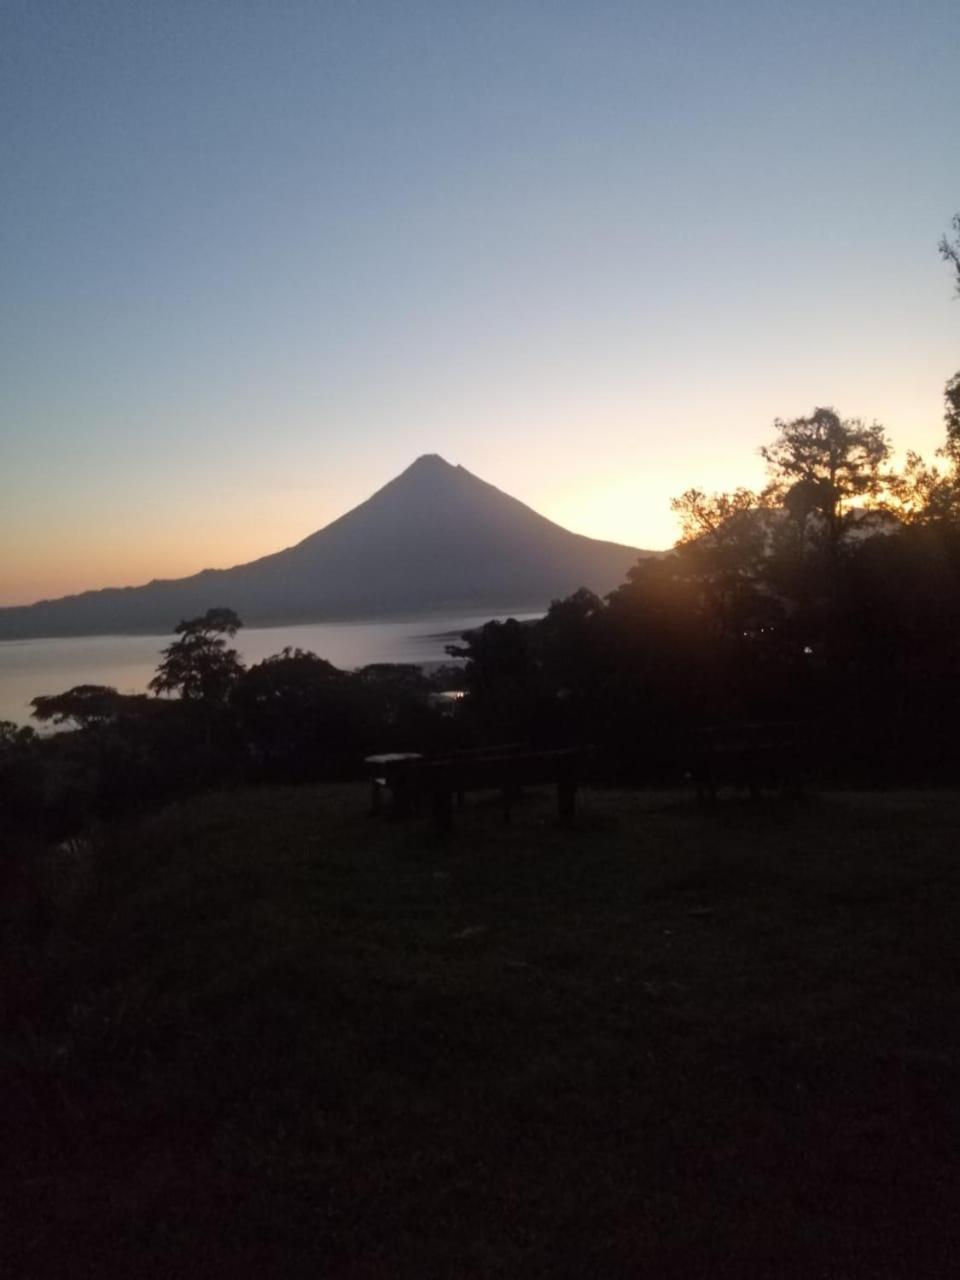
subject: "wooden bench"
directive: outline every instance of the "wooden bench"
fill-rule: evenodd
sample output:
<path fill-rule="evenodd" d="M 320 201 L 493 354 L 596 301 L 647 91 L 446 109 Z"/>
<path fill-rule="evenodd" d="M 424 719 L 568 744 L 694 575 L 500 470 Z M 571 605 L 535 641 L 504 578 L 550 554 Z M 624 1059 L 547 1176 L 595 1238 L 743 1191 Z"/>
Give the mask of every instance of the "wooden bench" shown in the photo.
<path fill-rule="evenodd" d="M 558 816 L 561 822 L 570 823 L 575 818 L 577 790 L 585 762 L 593 754 L 590 748 L 570 748 L 535 750 L 513 744 L 428 758 L 406 753 L 395 756 L 369 757 L 367 763 L 379 771 L 374 780 L 373 810 L 382 812 L 382 791 L 388 788 L 393 798 L 392 811 L 397 817 L 414 811 L 423 800 L 428 800 L 435 825 L 442 830 L 452 827 L 454 799 L 462 803 L 465 792 L 477 790 L 499 790 L 502 796 L 504 821 L 509 821 L 511 808 L 524 786 L 552 783 L 557 785 Z"/>

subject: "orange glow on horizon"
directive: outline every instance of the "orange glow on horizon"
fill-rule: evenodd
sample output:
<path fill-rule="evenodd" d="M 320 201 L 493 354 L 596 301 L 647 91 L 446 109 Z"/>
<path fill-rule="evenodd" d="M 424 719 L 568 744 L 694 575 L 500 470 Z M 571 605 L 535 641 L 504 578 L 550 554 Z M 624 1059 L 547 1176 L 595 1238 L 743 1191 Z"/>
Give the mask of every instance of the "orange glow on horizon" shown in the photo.
<path fill-rule="evenodd" d="M 13 554 L 0 569 L 0 606 L 25 604 L 108 587 L 138 586 L 154 580 L 185 577 L 209 568 L 224 569 L 285 549 L 322 528 L 356 504 L 353 498 L 319 513 L 316 493 L 287 495 L 280 502 L 259 502 L 255 520 L 248 512 L 239 520 L 236 508 L 190 520 L 179 518 L 170 530 L 130 524 L 118 529 L 103 525 L 69 531 L 65 528 L 47 529 L 40 545 L 32 545 L 30 556 Z M 530 496 L 514 491 L 514 495 L 552 521 L 583 535 L 649 549 L 669 547 L 677 536 L 676 524 L 668 505 L 677 487 L 656 490 L 652 477 L 637 485 L 624 478 L 607 484 L 598 481 L 578 491 L 562 491 Z"/>
<path fill-rule="evenodd" d="M 1 531 L 0 540 L 9 553 L 0 564 L 0 608 L 110 587 L 139 586 L 152 580 L 187 577 L 208 568 L 225 569 L 291 547 L 354 507 L 392 477 L 390 473 L 369 479 L 355 472 L 332 492 L 321 493 L 317 488 L 219 493 L 201 499 L 185 494 L 159 512 L 154 508 L 120 512 L 108 508 L 65 511 L 39 531 L 26 524 Z M 466 467 L 556 523 L 579 534 L 652 551 L 672 547 L 681 532 L 669 501 L 693 485 L 712 492 L 744 486 L 760 489 L 765 481 L 763 466 L 755 452 L 731 451 L 729 457 L 723 454 L 658 462 L 655 467 L 630 458 L 611 475 L 607 465 L 520 469 L 523 459 L 499 459 L 499 454 L 462 461 Z"/>

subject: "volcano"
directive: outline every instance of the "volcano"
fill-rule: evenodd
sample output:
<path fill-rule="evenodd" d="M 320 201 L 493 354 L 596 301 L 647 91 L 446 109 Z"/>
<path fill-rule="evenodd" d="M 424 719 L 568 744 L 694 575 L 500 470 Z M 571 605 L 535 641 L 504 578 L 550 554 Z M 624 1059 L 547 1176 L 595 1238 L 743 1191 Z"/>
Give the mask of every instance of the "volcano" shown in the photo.
<path fill-rule="evenodd" d="M 292 547 L 228 569 L 208 569 L 183 579 L 155 580 L 140 586 L 99 590 L 0 610 L 0 639 L 82 635 L 169 632 L 178 621 L 219 605 L 233 608 L 248 626 L 317 621 L 371 620 L 452 611 L 536 611 L 583 586 L 603 595 L 614 588 L 640 556 L 652 554 L 632 547 L 588 538 L 564 529 L 492 485 L 436 455 L 423 456 L 361 504 Z"/>

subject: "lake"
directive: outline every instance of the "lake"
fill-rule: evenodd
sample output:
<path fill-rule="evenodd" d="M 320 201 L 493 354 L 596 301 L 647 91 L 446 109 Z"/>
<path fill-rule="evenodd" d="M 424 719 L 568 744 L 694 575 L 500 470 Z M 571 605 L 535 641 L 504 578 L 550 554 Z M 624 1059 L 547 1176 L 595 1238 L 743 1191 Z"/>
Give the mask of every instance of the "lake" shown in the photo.
<path fill-rule="evenodd" d="M 136 635 L 82 637 L 0 642 L 0 719 L 30 724 L 30 699 L 38 695 L 58 693 L 79 684 L 111 685 L 124 693 L 143 692 L 156 669 L 161 651 L 173 637 Z M 490 614 L 454 614 L 391 622 L 306 624 L 271 628 L 243 628 L 232 642 L 249 665 L 290 646 L 312 651 L 341 668 L 353 668 L 377 662 L 433 663 L 446 661 L 445 647 L 460 633 L 489 621 Z M 515 615 L 521 619 L 541 616 L 531 613 Z"/>

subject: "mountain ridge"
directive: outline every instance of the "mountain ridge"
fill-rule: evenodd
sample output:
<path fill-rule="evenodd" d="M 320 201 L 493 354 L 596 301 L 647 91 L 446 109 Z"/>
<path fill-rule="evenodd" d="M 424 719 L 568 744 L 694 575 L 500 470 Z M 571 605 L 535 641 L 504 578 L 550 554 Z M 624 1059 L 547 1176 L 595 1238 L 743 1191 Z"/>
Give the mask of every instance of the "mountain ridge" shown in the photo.
<path fill-rule="evenodd" d="M 27 639 L 71 635 L 167 633 L 179 619 L 218 604 L 234 607 L 248 625 L 277 625 L 311 621 L 363 621 L 459 609 L 538 609 L 583 585 L 602 593 L 615 587 L 638 557 L 655 553 L 570 532 L 495 486 L 435 454 L 424 454 L 359 504 L 291 546 L 225 569 L 207 568 L 182 578 L 158 578 L 137 586 L 99 588 L 25 605 L 0 607 L 0 639 Z"/>

